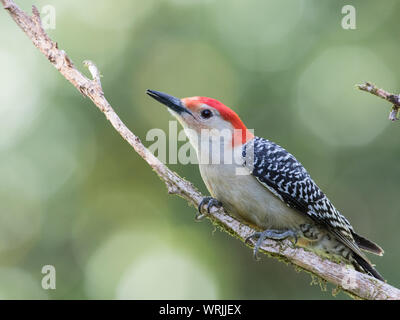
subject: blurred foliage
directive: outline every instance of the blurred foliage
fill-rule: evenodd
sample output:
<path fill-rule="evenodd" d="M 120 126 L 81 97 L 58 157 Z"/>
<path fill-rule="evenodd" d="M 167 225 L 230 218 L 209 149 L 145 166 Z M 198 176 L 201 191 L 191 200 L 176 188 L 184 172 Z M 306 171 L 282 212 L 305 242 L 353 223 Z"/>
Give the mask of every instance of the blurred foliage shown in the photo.
<path fill-rule="evenodd" d="M 400 176 L 398 135 L 400 128 L 387 120 L 389 105 L 377 98 L 356 90 L 353 85 L 369 80 L 391 91 L 398 92 L 398 41 L 399 27 L 395 15 L 400 6 L 397 1 L 351 1 L 357 12 L 357 30 L 343 30 L 341 25 L 343 1 L 237 0 L 200 0 L 32 1 L 39 9 L 51 3 L 56 9 L 56 28 L 48 33 L 79 67 L 84 59 L 92 59 L 101 69 L 106 96 L 124 121 L 143 141 L 151 128 L 168 129 L 169 113 L 144 94 L 146 88 L 160 90 L 179 97 L 202 95 L 219 99 L 236 110 L 257 135 L 269 138 L 290 150 L 306 167 L 320 186 L 360 233 L 379 243 L 387 251 L 383 257 L 370 257 L 391 284 L 400 286 L 400 255 L 398 251 L 400 214 L 396 201 Z M 125 298 L 332 299 L 332 295 L 310 285 L 311 277 L 275 260 L 264 257 L 262 262 L 255 262 L 249 249 L 227 234 L 217 231 L 207 222 L 194 223 L 194 211 L 181 199 L 167 195 L 164 185 L 145 163 L 111 127 L 100 112 L 65 81 L 34 47 L 5 12 L 1 10 L 0 85 L 0 298 L 75 299 L 106 298 Z M 57 271 L 57 290 L 41 289 L 42 265 L 53 264 Z M 170 165 L 206 193 L 196 165 Z M 26 10 L 30 11 L 30 1 L 16 1 Z"/>

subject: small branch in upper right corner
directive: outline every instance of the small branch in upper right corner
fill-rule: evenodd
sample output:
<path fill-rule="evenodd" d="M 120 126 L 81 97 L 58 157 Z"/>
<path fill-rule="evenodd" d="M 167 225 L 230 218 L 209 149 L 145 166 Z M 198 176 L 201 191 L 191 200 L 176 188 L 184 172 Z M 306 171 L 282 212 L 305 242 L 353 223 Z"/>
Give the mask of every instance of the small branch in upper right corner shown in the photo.
<path fill-rule="evenodd" d="M 400 108 L 400 95 L 398 94 L 394 94 L 390 93 L 383 89 L 378 88 L 373 84 L 370 82 L 366 82 L 363 84 L 356 85 L 360 90 L 368 92 L 381 98 L 391 103 L 392 107 L 391 111 L 389 115 L 389 120 L 394 121 L 399 120 L 398 115 Z"/>

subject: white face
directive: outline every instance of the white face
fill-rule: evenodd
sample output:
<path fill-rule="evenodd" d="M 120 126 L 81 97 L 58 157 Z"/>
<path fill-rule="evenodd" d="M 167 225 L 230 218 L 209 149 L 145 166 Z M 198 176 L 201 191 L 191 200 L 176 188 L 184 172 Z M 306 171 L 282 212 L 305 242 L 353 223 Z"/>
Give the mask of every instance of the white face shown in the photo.
<path fill-rule="evenodd" d="M 239 154 L 241 157 L 241 149 L 243 144 L 254 136 L 244 125 L 234 111 L 225 106 L 220 102 L 214 99 L 205 97 L 192 97 L 180 99 L 165 93 L 148 89 L 147 94 L 159 102 L 167 106 L 172 115 L 174 115 L 183 126 L 186 134 L 197 153 L 200 163 L 203 163 L 203 157 L 216 156 L 217 163 L 225 163 L 232 162 L 232 154 Z M 211 163 L 215 164 L 214 159 Z"/>
<path fill-rule="evenodd" d="M 212 148 L 210 144 L 220 143 L 222 148 L 223 147 L 231 148 L 232 144 L 232 136 L 234 132 L 234 129 L 231 123 L 223 119 L 217 110 L 205 104 L 200 104 L 190 108 L 191 114 L 187 113 L 178 113 L 170 109 L 169 110 L 171 114 L 175 116 L 182 125 L 191 143 L 198 153 L 202 146 L 209 145 L 208 149 Z"/>

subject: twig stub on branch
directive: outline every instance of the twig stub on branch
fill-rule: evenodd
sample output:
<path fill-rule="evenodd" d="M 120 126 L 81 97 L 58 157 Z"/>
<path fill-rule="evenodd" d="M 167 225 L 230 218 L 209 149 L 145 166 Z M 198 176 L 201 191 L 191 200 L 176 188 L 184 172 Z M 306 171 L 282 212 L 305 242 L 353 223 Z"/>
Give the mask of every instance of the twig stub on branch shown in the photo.
<path fill-rule="evenodd" d="M 365 82 L 367 83 L 357 85 L 357 86 L 360 90 L 368 92 L 381 98 L 393 104 L 391 111 L 389 115 L 389 120 L 394 121 L 399 120 L 398 115 L 398 114 L 400 107 L 400 95 L 398 94 L 393 94 L 388 92 L 383 89 L 378 88 L 373 84 L 369 82 Z"/>

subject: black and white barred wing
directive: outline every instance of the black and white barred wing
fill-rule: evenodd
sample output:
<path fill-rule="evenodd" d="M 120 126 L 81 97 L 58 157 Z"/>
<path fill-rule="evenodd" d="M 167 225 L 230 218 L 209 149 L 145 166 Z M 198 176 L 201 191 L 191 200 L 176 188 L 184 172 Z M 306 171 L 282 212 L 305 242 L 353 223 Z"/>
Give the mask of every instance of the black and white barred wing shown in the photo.
<path fill-rule="evenodd" d="M 244 146 L 242 154 L 245 163 L 244 164 L 250 171 L 253 176 L 264 186 L 290 207 L 309 217 L 318 224 L 325 226 L 325 228 L 354 253 L 353 257 L 364 271 L 378 279 L 383 280 L 383 278 L 374 268 L 367 258 L 360 249 L 365 250 L 378 255 L 382 255 L 383 251 L 381 247 L 369 240 L 355 233 L 352 227 L 346 218 L 340 214 L 326 196 L 313 181 L 306 170 L 296 158 L 281 147 L 267 140 L 256 137 Z M 249 163 L 254 164 L 249 167 Z"/>
<path fill-rule="evenodd" d="M 290 207 L 308 216 L 317 223 L 325 226 L 328 230 L 334 234 L 346 245 L 356 252 L 360 254 L 362 253 L 355 243 L 352 235 L 354 230 L 347 219 L 337 211 L 333 205 L 311 178 L 307 171 L 297 159 L 283 148 L 270 141 L 257 137 L 244 146 L 242 155 L 245 161 L 245 166 L 250 169 L 252 175 L 275 195 Z M 253 166 L 248 165 L 253 162 Z"/>

